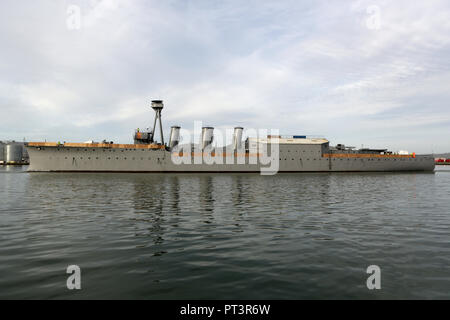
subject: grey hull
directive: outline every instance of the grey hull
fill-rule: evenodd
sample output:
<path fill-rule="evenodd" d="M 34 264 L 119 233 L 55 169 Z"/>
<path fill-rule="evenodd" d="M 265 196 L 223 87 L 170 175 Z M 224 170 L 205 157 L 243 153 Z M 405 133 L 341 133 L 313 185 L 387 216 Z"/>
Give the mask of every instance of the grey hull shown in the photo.
<path fill-rule="evenodd" d="M 260 172 L 262 168 L 269 167 L 260 163 L 252 164 L 253 159 L 246 157 L 244 164 L 238 164 L 234 158 L 234 164 L 196 164 L 192 163 L 176 164 L 172 161 L 171 152 L 164 150 L 140 149 L 75 148 L 62 147 L 28 147 L 30 159 L 30 166 L 28 171 L 33 172 Z M 321 149 L 313 146 L 303 146 L 297 147 L 280 145 L 279 164 L 277 172 L 353 172 L 388 171 L 392 172 L 399 171 L 433 171 L 435 166 L 434 157 L 422 156 L 402 158 L 387 157 L 343 158 L 335 158 L 325 157 Z"/>

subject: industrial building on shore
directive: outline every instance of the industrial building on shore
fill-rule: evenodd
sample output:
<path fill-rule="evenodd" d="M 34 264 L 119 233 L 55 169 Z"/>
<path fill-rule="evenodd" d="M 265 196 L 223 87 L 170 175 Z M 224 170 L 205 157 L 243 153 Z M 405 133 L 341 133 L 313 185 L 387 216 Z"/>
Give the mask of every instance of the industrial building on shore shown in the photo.
<path fill-rule="evenodd" d="M 0 165 L 24 165 L 29 164 L 29 158 L 28 153 L 25 147 L 24 148 L 25 142 L 8 141 L 6 142 L 0 141 Z"/>

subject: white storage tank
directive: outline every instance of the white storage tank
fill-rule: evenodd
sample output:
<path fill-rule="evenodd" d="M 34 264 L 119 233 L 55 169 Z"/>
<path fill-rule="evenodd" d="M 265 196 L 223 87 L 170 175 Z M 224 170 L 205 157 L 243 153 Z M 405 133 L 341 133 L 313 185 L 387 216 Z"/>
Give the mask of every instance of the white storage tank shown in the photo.
<path fill-rule="evenodd" d="M 29 154 L 27 148 L 26 149 L 25 145 L 23 145 L 22 152 L 23 152 L 22 157 L 23 161 L 25 162 L 29 162 Z"/>
<path fill-rule="evenodd" d="M 4 163 L 5 157 L 5 144 L 2 142 L 0 142 L 0 163 Z"/>
<path fill-rule="evenodd" d="M 16 143 L 12 142 L 14 143 L 8 143 L 5 148 L 5 159 L 6 163 L 12 164 L 14 163 L 18 163 L 22 162 L 23 150 L 23 145 Z"/>

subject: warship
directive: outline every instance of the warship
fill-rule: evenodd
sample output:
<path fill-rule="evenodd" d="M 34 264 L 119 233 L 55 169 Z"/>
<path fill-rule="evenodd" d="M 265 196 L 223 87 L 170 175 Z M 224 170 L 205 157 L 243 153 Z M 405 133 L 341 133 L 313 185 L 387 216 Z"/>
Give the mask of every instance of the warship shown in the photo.
<path fill-rule="evenodd" d="M 243 127 L 234 127 L 233 144 L 222 147 L 213 147 L 214 127 L 203 127 L 199 143 L 180 144 L 180 126 L 172 126 L 168 145 L 164 141 L 161 114 L 164 105 L 162 100 L 152 100 L 151 106 L 155 112 L 153 128 L 146 131 L 134 130 L 134 144 L 116 144 L 105 140 L 101 143 L 90 142 L 86 143 L 30 142 L 26 144 L 30 160 L 29 172 L 147 172 L 164 173 L 189 172 L 193 173 L 210 172 L 224 173 L 239 172 L 259 172 L 263 174 L 275 174 L 279 172 L 386 172 L 409 171 L 434 171 L 435 163 L 433 156 L 423 156 L 405 152 L 394 153 L 385 149 L 356 148 L 338 144 L 332 147 L 327 139 L 300 135 L 287 136 L 269 135 L 262 137 L 248 137 L 243 142 Z M 161 141 L 157 142 L 154 136 L 159 122 Z"/>

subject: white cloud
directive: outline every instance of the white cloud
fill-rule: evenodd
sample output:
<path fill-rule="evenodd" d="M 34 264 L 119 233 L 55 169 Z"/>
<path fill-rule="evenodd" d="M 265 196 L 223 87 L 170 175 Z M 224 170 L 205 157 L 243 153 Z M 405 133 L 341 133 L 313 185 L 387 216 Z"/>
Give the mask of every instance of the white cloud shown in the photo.
<path fill-rule="evenodd" d="M 163 115 L 167 128 L 172 121 L 191 128 L 195 119 L 211 125 L 280 128 L 282 134 L 297 133 L 324 134 L 331 140 L 348 141 L 356 145 L 382 144 L 393 148 L 404 144 L 407 148 L 429 153 L 430 147 L 426 140 L 411 137 L 427 137 L 433 141 L 435 151 L 449 151 L 449 122 L 448 93 L 450 41 L 450 6 L 447 1 L 430 1 L 426 3 L 413 3 L 405 1 L 354 1 L 340 2 L 316 1 L 298 2 L 234 1 L 222 2 L 200 1 L 193 2 L 163 1 L 101 1 L 75 0 L 70 2 L 81 8 L 82 20 L 81 30 L 69 30 L 66 25 L 68 3 L 49 1 L 19 2 L 6 0 L 0 13 L 0 108 L 4 115 L 0 121 L 0 139 L 18 139 L 25 135 L 31 139 L 45 137 L 49 140 L 82 140 L 106 138 L 128 142 L 133 128 L 149 126 L 153 116 L 148 106 L 150 98 L 161 98 L 167 101 Z M 380 29 L 367 29 L 367 7 L 378 5 L 380 16 Z"/>

